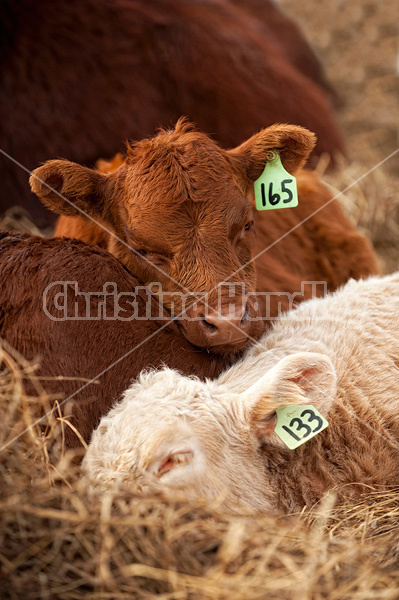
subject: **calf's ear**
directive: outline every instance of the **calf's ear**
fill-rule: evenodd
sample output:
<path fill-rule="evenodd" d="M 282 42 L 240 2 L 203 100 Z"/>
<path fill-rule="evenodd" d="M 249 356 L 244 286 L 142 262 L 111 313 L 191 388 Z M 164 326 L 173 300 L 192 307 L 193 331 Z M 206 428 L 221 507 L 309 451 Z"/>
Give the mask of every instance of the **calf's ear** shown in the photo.
<path fill-rule="evenodd" d="M 283 444 L 275 435 L 271 436 L 276 424 L 276 409 L 285 406 L 311 404 L 326 418 L 333 402 L 336 392 L 336 373 L 330 358 L 324 354 L 303 352 L 291 355 L 284 358 L 246 391 L 244 400 L 249 409 L 249 415 L 251 426 L 259 437 L 279 445 Z"/>
<path fill-rule="evenodd" d="M 275 124 L 262 130 L 234 149 L 227 152 L 235 168 L 239 170 L 242 176 L 254 182 L 262 173 L 268 159 L 268 154 L 277 151 L 279 154 L 284 168 L 291 174 L 295 174 L 305 163 L 316 142 L 316 138 L 315 134 L 304 128 L 299 126 L 287 124 Z"/>
<path fill-rule="evenodd" d="M 47 207 L 59 214 L 70 216 L 78 216 L 87 214 L 93 217 L 107 220 L 106 190 L 108 182 L 108 177 L 94 170 L 66 160 L 50 160 L 33 171 L 29 180 L 32 192 L 36 194 Z"/>

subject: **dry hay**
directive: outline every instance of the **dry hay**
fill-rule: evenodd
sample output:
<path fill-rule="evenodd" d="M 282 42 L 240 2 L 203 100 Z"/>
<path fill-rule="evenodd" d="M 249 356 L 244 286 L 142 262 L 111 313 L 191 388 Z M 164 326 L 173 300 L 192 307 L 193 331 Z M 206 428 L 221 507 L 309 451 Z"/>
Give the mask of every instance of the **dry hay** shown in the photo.
<path fill-rule="evenodd" d="M 345 212 L 359 231 L 369 239 L 377 255 L 381 272 L 387 274 L 397 270 L 399 266 L 399 195 L 397 191 L 399 178 L 380 169 L 376 169 L 371 172 L 358 162 L 342 163 L 341 168 L 333 173 L 325 172 L 326 164 L 321 159 L 317 168 L 324 182 L 328 184 L 336 198 Z"/>
<path fill-rule="evenodd" d="M 247 517 L 227 515 L 200 505 L 193 506 L 182 501 L 168 502 L 160 497 L 118 496 L 112 504 L 110 497 L 104 497 L 101 503 L 88 500 L 79 477 L 79 469 L 63 449 L 63 428 L 68 425 L 57 418 L 57 410 L 23 433 L 33 422 L 39 405 L 46 411 L 53 402 L 43 391 L 43 382 L 35 378 L 35 366 L 25 361 L 11 349 L 2 347 L 1 352 L 0 389 L 0 445 L 10 444 L 1 450 L 0 487 L 0 596 L 3 600 L 23 598 L 29 600 L 41 598 L 50 600 L 91 599 L 238 600 L 319 600 L 358 600 L 397 599 L 399 591 L 399 567 L 396 553 L 399 537 L 396 527 L 399 515 L 399 497 L 395 491 L 385 492 L 373 491 L 359 503 L 334 508 L 334 494 L 329 496 L 308 514 L 279 518 L 269 516 Z M 29 397 L 25 391 L 27 380 L 34 386 L 34 393 Z"/>

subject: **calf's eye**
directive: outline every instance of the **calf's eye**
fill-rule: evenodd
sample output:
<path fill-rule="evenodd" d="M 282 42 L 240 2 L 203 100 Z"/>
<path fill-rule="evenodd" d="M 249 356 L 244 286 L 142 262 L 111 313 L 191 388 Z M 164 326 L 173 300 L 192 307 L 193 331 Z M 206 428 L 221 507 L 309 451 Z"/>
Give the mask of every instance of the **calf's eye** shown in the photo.
<path fill-rule="evenodd" d="M 245 231 L 249 231 L 253 229 L 254 223 L 253 221 L 250 221 L 245 224 L 244 229 Z"/>
<path fill-rule="evenodd" d="M 168 256 L 154 251 L 142 249 L 138 249 L 134 252 L 141 257 L 146 259 L 151 262 L 158 263 L 162 262 L 163 263 L 168 263 L 172 257 L 173 256 Z"/>
<path fill-rule="evenodd" d="M 186 450 L 188 451 L 182 451 L 173 453 L 167 456 L 165 460 L 161 462 L 157 473 L 161 476 L 172 469 L 176 466 L 180 464 L 185 464 L 191 462 L 193 455 L 192 451 Z"/>

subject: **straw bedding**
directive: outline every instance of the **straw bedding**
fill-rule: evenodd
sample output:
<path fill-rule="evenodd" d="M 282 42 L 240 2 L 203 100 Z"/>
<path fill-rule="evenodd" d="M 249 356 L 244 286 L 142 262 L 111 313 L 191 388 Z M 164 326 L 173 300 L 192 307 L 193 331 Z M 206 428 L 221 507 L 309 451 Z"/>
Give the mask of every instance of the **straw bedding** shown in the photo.
<path fill-rule="evenodd" d="M 397 560 L 399 503 L 398 490 L 372 491 L 358 503 L 336 507 L 333 492 L 321 504 L 302 514 L 285 517 L 269 516 L 228 516 L 216 508 L 189 504 L 178 498 L 174 503 L 159 497 L 118 496 L 113 501 L 107 496 L 95 502 L 87 497 L 72 455 L 66 453 L 63 444 L 63 433 L 68 424 L 59 418 L 56 399 L 47 397 L 42 388 L 44 382 L 35 378 L 35 365 L 28 363 L 8 347 L 0 349 L 0 443 L 2 448 L 0 472 L 0 596 L 2 600 L 13 599 L 149 599 L 153 598 L 198 600 L 313 599 L 397 599 L 399 586 L 399 565 Z M 33 425 L 39 407 L 46 413 L 52 405 L 56 409 L 37 425 Z M 37 389 L 33 396 L 27 396 L 24 388 L 29 378 Z"/>

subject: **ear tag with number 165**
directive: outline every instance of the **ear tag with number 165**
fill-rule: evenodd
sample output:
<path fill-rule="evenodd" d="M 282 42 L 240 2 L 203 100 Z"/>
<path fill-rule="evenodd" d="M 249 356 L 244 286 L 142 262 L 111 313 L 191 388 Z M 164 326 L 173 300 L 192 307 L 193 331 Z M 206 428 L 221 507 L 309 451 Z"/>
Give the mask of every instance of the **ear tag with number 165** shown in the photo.
<path fill-rule="evenodd" d="M 269 158 L 261 175 L 254 183 L 254 187 L 256 206 L 257 210 L 268 210 L 284 208 L 290 208 L 298 206 L 298 200 L 296 180 L 294 176 L 288 173 L 283 166 L 278 152 L 267 153 L 272 156 Z"/>

